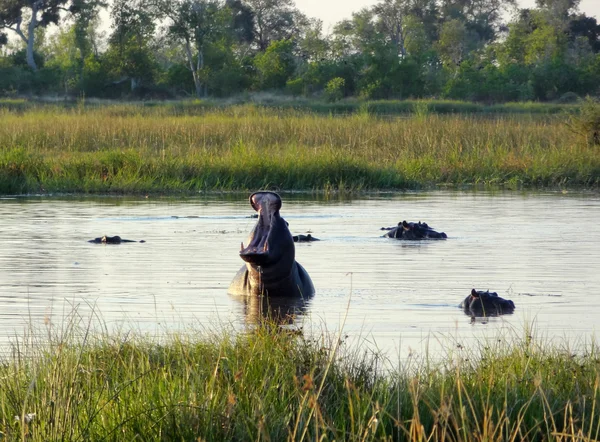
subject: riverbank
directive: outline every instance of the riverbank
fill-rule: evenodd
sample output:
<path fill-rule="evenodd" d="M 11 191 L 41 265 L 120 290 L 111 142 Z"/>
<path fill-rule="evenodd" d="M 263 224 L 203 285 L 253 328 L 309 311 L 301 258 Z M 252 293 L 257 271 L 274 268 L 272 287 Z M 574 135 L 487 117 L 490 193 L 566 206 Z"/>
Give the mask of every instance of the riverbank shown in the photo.
<path fill-rule="evenodd" d="M 410 359 L 390 372 L 382 370 L 384 356 L 350 349 L 334 335 L 311 340 L 296 332 L 284 331 L 273 325 L 262 325 L 245 334 L 216 331 L 191 332 L 166 338 L 162 343 L 126 334 L 116 336 L 68 325 L 50 331 L 42 343 L 23 340 L 0 366 L 1 433 L 8 440 L 204 440 L 208 441 L 258 440 L 596 440 L 600 435 L 600 352 L 595 342 L 574 350 L 566 343 L 543 342 L 526 331 L 521 335 L 488 337 L 470 349 L 448 339 L 446 353 L 440 361 Z"/>
<path fill-rule="evenodd" d="M 191 194 L 204 191 L 221 191 L 258 189 L 359 192 L 377 190 L 428 189 L 444 186 L 476 185 L 515 188 L 597 188 L 600 183 L 600 150 L 575 133 L 565 124 L 566 116 L 542 116 L 532 114 L 480 115 L 467 114 L 445 115 L 430 112 L 426 106 L 409 116 L 382 117 L 366 111 L 344 116 L 337 116 L 247 105 L 204 110 L 200 114 L 174 113 L 169 105 L 145 106 L 125 104 L 100 106 L 49 106 L 26 109 L 0 108 L 0 194 L 46 193 Z"/>

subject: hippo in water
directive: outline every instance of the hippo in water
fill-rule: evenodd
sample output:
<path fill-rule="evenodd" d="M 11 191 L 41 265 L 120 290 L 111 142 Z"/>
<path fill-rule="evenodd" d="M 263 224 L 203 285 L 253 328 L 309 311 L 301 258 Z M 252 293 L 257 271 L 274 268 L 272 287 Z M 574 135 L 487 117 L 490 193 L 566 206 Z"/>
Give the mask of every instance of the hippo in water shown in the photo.
<path fill-rule="evenodd" d="M 416 223 L 412 222 L 402 221 L 396 227 L 386 228 L 381 228 L 384 230 L 390 230 L 383 237 L 407 240 L 436 239 L 446 239 L 447 235 L 443 232 L 438 232 L 433 229 L 423 222 Z"/>
<path fill-rule="evenodd" d="M 308 242 L 319 241 L 321 240 L 315 237 L 313 237 L 310 233 L 306 235 L 301 234 L 293 236 L 293 241 L 296 242 Z"/>
<path fill-rule="evenodd" d="M 88 241 L 88 242 L 98 244 L 119 244 L 124 243 L 139 242 L 134 240 L 123 239 L 119 236 L 114 236 L 110 237 L 105 235 L 106 236 L 96 238 Z M 144 243 L 146 241 L 141 239 L 140 243 Z"/>
<path fill-rule="evenodd" d="M 487 316 L 497 316 L 503 314 L 510 314 L 514 313 L 515 305 L 513 301 L 501 298 L 496 292 L 482 291 L 477 291 L 473 288 L 471 292 L 460 305 L 461 307 L 467 315 L 480 317 Z"/>
<path fill-rule="evenodd" d="M 276 193 L 265 191 L 252 193 L 249 199 L 251 205 L 258 214 L 257 223 L 248 239 L 247 246 L 241 245 L 240 256 L 246 263 L 238 272 L 229 287 L 229 294 L 236 295 L 297 296 L 308 298 L 314 294 L 314 287 L 310 277 L 304 268 L 295 261 L 295 248 L 293 239 L 286 222 L 279 214 L 282 203 L 280 196 Z"/>

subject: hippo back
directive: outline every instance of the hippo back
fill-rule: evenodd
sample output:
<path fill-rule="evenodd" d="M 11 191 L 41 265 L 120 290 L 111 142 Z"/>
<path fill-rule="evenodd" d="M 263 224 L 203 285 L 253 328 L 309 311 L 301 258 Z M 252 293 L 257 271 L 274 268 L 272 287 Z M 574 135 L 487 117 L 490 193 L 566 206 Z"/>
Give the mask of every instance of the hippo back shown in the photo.
<path fill-rule="evenodd" d="M 481 291 L 477 291 L 473 289 L 470 295 L 469 294 L 461 304 L 461 307 L 468 316 L 496 316 L 504 314 L 513 314 L 515 307 L 513 300 L 508 300 L 498 296 L 497 292 Z"/>

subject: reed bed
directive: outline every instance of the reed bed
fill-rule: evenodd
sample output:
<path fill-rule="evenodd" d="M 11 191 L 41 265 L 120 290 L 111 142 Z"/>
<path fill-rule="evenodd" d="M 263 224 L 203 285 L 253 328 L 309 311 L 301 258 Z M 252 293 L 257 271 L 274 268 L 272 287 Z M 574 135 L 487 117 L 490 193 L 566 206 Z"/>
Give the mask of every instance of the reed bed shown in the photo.
<path fill-rule="evenodd" d="M 564 122 L 566 117 L 538 117 L 526 114 L 486 117 L 471 115 L 441 115 L 430 112 L 427 107 L 408 117 L 378 117 L 365 111 L 350 116 L 336 116 L 247 105 L 208 110 L 200 115 L 172 115 L 167 106 L 145 107 L 127 104 L 73 108 L 49 107 L 23 111 L 0 109 L 0 194 L 47 192 L 137 193 L 146 192 L 194 192 L 212 190 L 244 190 L 260 188 L 283 190 L 349 191 L 424 188 L 442 185 L 482 185 L 518 187 L 597 187 L 600 182 L 600 149 L 573 133 Z"/>
<path fill-rule="evenodd" d="M 580 347 L 577 353 L 566 343 L 555 343 L 517 333 L 482 340 L 476 348 L 466 349 L 448 339 L 447 353 L 439 360 L 409 360 L 390 370 L 381 369 L 384 356 L 350 349 L 335 335 L 312 339 L 267 323 L 253 328 L 251 332 L 235 334 L 228 330 L 188 332 L 167 337 L 161 343 L 147 337 L 94 331 L 73 323 L 50 333 L 43 341 L 22 340 L 13 346 L 13 356 L 5 357 L 0 366 L 0 430 L 4 440 L 40 441 L 121 440 L 170 440 L 233 441 L 261 440 L 432 441 L 591 441 L 600 438 L 600 352 L 595 342 Z"/>

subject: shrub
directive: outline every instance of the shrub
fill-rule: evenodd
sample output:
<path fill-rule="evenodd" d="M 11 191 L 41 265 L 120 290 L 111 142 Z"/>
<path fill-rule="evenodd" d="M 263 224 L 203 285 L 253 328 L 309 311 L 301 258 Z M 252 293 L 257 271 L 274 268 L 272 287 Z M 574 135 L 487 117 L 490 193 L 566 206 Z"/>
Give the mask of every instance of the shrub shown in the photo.
<path fill-rule="evenodd" d="M 299 96 L 303 94 L 304 93 L 305 85 L 303 78 L 295 78 L 297 79 L 292 79 L 287 81 L 286 86 L 286 92 L 294 96 Z"/>
<path fill-rule="evenodd" d="M 344 78 L 336 77 L 328 82 L 325 88 L 325 95 L 328 101 L 333 102 L 339 101 L 343 98 L 344 94 L 345 81 Z"/>
<path fill-rule="evenodd" d="M 573 132 L 585 138 L 590 145 L 600 145 L 600 103 L 596 100 L 588 96 L 583 102 L 581 106 L 580 113 L 577 115 L 572 115 L 567 123 Z"/>

